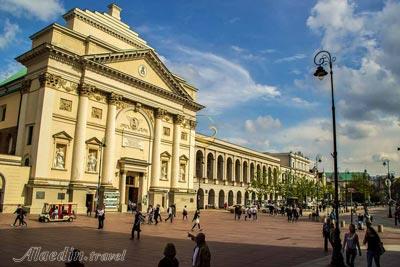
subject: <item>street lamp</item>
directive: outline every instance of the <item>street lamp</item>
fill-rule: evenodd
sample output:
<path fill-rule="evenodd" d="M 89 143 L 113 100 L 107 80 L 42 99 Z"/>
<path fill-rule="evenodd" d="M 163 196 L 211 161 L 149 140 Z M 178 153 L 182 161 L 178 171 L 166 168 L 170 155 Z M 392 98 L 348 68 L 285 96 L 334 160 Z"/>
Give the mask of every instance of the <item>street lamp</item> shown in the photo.
<path fill-rule="evenodd" d="M 99 144 L 99 163 L 98 180 L 96 194 L 97 195 L 97 199 L 96 201 L 98 205 L 102 205 L 103 203 L 103 199 L 104 198 L 100 197 L 100 185 L 102 170 L 102 164 L 103 148 L 106 147 L 106 146 L 103 139 L 103 142 Z"/>
<path fill-rule="evenodd" d="M 387 165 L 388 172 L 388 176 L 385 182 L 385 183 L 388 188 L 388 206 L 389 204 L 388 218 L 392 218 L 391 201 L 391 183 L 390 166 L 390 161 L 391 160 L 387 159 L 383 161 L 383 166 L 385 166 Z"/>
<path fill-rule="evenodd" d="M 203 177 L 198 177 L 199 181 L 198 180 L 199 184 L 197 195 L 197 210 L 200 210 L 200 203 L 201 197 L 200 192 L 201 186 L 201 182 L 203 178 Z M 204 163 L 205 165 L 204 159 L 204 155 L 201 156 L 201 157 L 202 175 L 203 176 L 204 176 Z"/>
<path fill-rule="evenodd" d="M 334 186 L 335 191 L 334 198 L 336 219 L 335 223 L 334 248 L 333 250 L 331 264 L 335 266 L 344 266 L 343 256 L 341 252 L 341 247 L 342 247 L 340 238 L 339 217 L 339 207 L 338 184 L 338 172 L 337 153 L 336 130 L 336 122 L 335 111 L 334 96 L 333 77 L 332 64 L 336 58 L 331 56 L 330 52 L 323 50 L 317 53 L 314 58 L 314 62 L 317 67 L 314 76 L 321 80 L 329 73 L 325 71 L 324 66 L 329 65 L 330 74 L 331 94 L 332 115 L 333 131 L 333 151 L 332 155 L 334 160 Z"/>
<path fill-rule="evenodd" d="M 314 167 L 316 180 L 317 192 L 317 199 L 316 212 L 317 218 L 319 215 L 319 184 L 318 163 L 321 163 L 322 161 L 320 156 L 318 155 L 317 154 L 315 161 L 315 169 Z"/>

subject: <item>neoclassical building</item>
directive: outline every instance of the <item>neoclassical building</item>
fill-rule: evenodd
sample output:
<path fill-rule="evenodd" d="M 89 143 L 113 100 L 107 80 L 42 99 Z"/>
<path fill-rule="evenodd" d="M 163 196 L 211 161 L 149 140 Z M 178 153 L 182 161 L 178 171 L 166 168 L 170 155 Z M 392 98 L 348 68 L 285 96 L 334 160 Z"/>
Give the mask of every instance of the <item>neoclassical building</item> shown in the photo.
<path fill-rule="evenodd" d="M 242 203 L 255 197 L 247 195 L 245 190 L 257 171 L 266 174 L 266 184 L 281 180 L 281 157 L 262 153 L 220 140 L 196 134 L 196 113 L 204 107 L 196 99 L 197 89 L 168 69 L 161 60 L 154 49 L 126 24 L 121 21 L 119 7 L 111 3 L 106 13 L 97 12 L 75 8 L 64 14 L 65 26 L 52 24 L 31 36 L 32 48 L 15 59 L 27 68 L 0 84 L 0 209 L 4 212 L 12 211 L 18 203 L 30 208 L 30 213 L 39 213 L 46 202 L 72 202 L 78 204 L 78 212 L 85 212 L 87 204 L 103 203 L 108 210 L 126 211 L 129 200 L 139 204 L 139 208 L 146 209 L 148 205 L 160 204 L 164 208 L 174 202 L 180 210 L 184 205 L 193 210 L 196 206 L 221 207 L 225 202 L 229 204 Z M 264 199 L 277 199 L 271 194 Z M 288 166 L 290 170 L 300 166 Z"/>

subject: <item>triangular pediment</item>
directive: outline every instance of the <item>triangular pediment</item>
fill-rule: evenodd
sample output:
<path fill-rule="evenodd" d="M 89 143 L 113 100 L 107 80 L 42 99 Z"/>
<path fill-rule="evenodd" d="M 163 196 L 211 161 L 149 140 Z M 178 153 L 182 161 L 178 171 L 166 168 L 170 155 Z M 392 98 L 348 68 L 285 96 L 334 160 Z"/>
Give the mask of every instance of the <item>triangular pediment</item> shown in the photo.
<path fill-rule="evenodd" d="M 53 138 L 58 139 L 64 139 L 69 141 L 73 139 L 72 136 L 71 136 L 67 133 L 64 131 L 62 131 L 53 135 Z"/>
<path fill-rule="evenodd" d="M 142 50 L 131 50 L 122 52 L 90 55 L 84 57 L 87 59 L 99 63 L 108 67 L 119 71 L 123 73 L 153 85 L 166 91 L 189 100 L 193 100 L 175 77 L 166 67 L 157 55 L 152 49 L 146 49 Z"/>

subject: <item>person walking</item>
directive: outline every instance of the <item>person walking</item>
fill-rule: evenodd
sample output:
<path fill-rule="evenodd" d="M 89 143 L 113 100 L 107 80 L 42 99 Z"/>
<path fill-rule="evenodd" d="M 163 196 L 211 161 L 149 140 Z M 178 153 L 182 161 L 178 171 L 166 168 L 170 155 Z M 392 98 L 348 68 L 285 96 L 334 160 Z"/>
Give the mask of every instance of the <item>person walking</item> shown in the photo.
<path fill-rule="evenodd" d="M 358 236 L 356 233 L 356 228 L 354 224 L 350 224 L 349 227 L 349 232 L 345 234 L 343 244 L 343 251 L 345 251 L 346 259 L 346 264 L 350 267 L 354 267 L 354 264 L 355 258 L 357 254 L 357 250 L 358 248 L 359 256 L 361 256 L 361 250 Z"/>
<path fill-rule="evenodd" d="M 182 217 L 183 215 L 182 219 L 185 220 L 185 219 L 188 220 L 188 215 L 187 206 L 185 205 L 182 212 Z"/>
<path fill-rule="evenodd" d="M 87 209 L 87 216 L 90 216 L 91 218 L 92 210 L 92 204 L 89 200 L 86 205 Z"/>
<path fill-rule="evenodd" d="M 253 206 L 252 209 L 252 214 L 253 220 L 257 220 L 257 206 Z"/>
<path fill-rule="evenodd" d="M 179 262 L 175 256 L 176 256 L 176 250 L 174 244 L 171 243 L 167 243 L 166 247 L 164 249 L 163 255 L 164 253 L 164 258 L 161 259 L 158 265 L 158 267 L 179 267 Z"/>
<path fill-rule="evenodd" d="M 24 210 L 23 209 L 21 205 L 18 205 L 16 211 L 15 209 L 14 214 L 16 214 L 16 216 L 15 220 L 13 224 L 10 225 L 14 227 L 15 227 L 18 220 L 19 224 L 18 226 L 20 226 L 26 224 L 23 219 Z"/>
<path fill-rule="evenodd" d="M 152 205 L 149 205 L 148 209 L 147 210 L 148 224 L 152 224 L 153 222 L 153 215 L 154 213 Z"/>
<path fill-rule="evenodd" d="M 196 210 L 196 211 L 193 218 L 192 222 L 194 222 L 193 226 L 191 230 L 192 232 L 197 225 L 198 227 L 198 228 L 201 232 L 200 219 L 200 210 Z"/>
<path fill-rule="evenodd" d="M 330 227 L 331 223 L 330 218 L 327 218 L 326 222 L 323 224 L 322 235 L 323 233 L 324 243 L 324 251 L 327 252 L 328 252 L 328 242 L 330 238 Z"/>
<path fill-rule="evenodd" d="M 135 214 L 133 228 L 132 226 L 131 236 L 130 240 L 134 240 L 134 232 L 137 232 L 137 239 L 140 240 L 140 236 L 141 228 L 140 229 L 141 224 L 144 220 L 145 219 L 141 212 L 138 209 Z"/>
<path fill-rule="evenodd" d="M 173 217 L 174 217 L 173 213 L 173 209 L 172 205 L 170 206 L 169 206 L 167 210 L 168 216 L 165 220 L 165 222 L 168 220 L 170 220 L 171 224 L 173 221 Z"/>
<path fill-rule="evenodd" d="M 189 238 L 190 236 L 192 240 L 196 242 L 196 245 L 193 252 L 192 261 L 192 267 L 210 267 L 211 265 L 211 254 L 205 240 L 205 234 L 203 233 L 199 233 L 195 236 L 189 233 Z"/>
<path fill-rule="evenodd" d="M 372 262 L 374 259 L 375 265 L 376 267 L 380 267 L 380 257 L 384 252 L 383 245 L 380 238 L 378 234 L 372 226 L 368 222 L 365 236 L 363 242 L 364 245 L 367 244 L 367 265 L 368 267 L 372 267 Z"/>
<path fill-rule="evenodd" d="M 155 225 L 159 224 L 158 223 L 158 219 L 160 219 L 160 221 L 162 221 L 160 213 L 160 205 L 157 205 L 154 211 L 154 215 Z"/>
<path fill-rule="evenodd" d="M 104 225 L 105 215 L 105 211 L 103 206 L 100 206 L 98 210 L 97 211 L 98 225 L 98 229 L 103 229 Z"/>

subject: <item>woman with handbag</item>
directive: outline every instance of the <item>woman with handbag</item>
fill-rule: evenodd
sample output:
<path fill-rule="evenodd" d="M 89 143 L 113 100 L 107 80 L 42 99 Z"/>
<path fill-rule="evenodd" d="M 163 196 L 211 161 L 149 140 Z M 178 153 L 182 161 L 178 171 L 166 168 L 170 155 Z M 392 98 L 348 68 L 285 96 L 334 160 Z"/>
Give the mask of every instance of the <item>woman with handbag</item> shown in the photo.
<path fill-rule="evenodd" d="M 385 251 L 383 244 L 378 234 L 374 228 L 369 224 L 367 224 L 367 228 L 363 243 L 364 245 L 367 244 L 367 259 L 368 267 L 372 267 L 372 261 L 374 260 L 376 267 L 380 267 L 380 257 Z"/>

